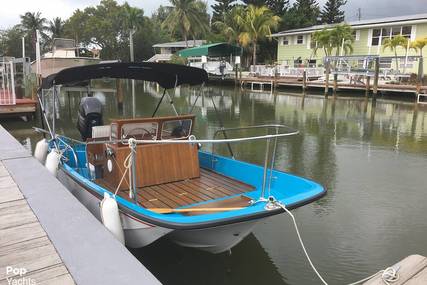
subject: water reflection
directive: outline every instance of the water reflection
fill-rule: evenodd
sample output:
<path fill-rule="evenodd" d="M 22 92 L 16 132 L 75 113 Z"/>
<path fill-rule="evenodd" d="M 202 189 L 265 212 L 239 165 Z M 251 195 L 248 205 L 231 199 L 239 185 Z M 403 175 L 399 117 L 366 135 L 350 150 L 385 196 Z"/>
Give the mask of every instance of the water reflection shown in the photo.
<path fill-rule="evenodd" d="M 268 255 L 253 234 L 251 234 L 230 252 L 215 255 L 193 249 L 186 249 L 172 243 L 165 239 L 142 249 L 131 249 L 132 253 L 138 258 L 143 261 L 145 266 L 164 284 L 207 284 L 266 284 L 266 279 L 271 284 L 286 284 L 281 275 Z"/>
<path fill-rule="evenodd" d="M 321 200 L 296 210 L 296 216 L 312 258 L 331 283 L 340 284 L 356 280 L 385 267 L 414 252 L 423 253 L 427 247 L 427 223 L 424 213 L 427 202 L 427 194 L 424 177 L 427 166 L 427 109 L 421 106 L 415 108 L 413 104 L 377 100 L 376 105 L 362 96 L 355 98 L 342 98 L 325 100 L 322 96 L 307 94 L 248 92 L 233 88 L 208 87 L 198 99 L 200 88 L 182 88 L 170 94 L 179 113 L 186 113 L 193 104 L 197 118 L 195 134 L 199 138 L 211 138 L 220 125 L 213 107 L 214 103 L 225 127 L 232 127 L 271 123 L 281 123 L 300 130 L 300 135 L 281 140 L 277 147 L 276 168 L 316 180 L 328 188 L 328 194 Z M 288 217 L 282 214 L 259 224 L 254 234 L 233 250 L 232 255 L 212 255 L 175 246 L 164 240 L 145 249 L 132 251 L 166 284 L 283 284 L 285 279 L 288 284 L 316 284 L 316 278 L 305 261 Z M 124 82 L 123 109 L 118 108 L 116 93 L 94 93 L 104 104 L 105 123 L 113 118 L 150 116 L 161 95 L 161 90 L 152 84 L 135 84 L 135 105 L 130 95 L 131 83 Z M 61 95 L 59 102 L 58 131 L 79 139 L 79 134 L 76 128 L 77 110 L 80 98 L 86 94 L 71 91 L 68 96 Z M 259 164 L 263 163 L 265 142 L 251 142 L 232 146 L 237 158 Z M 8 120 L 4 125 L 19 139 L 26 142 L 28 137 L 33 145 L 38 138 L 29 128 L 30 124 Z M 173 111 L 167 99 L 159 110 L 158 115 L 171 115 Z M 218 146 L 214 150 L 228 156 L 227 146 Z M 235 136 L 254 135 L 247 130 Z M 53 104 L 52 99 L 46 98 L 46 104 Z M 210 150 L 210 145 L 203 145 L 205 149 Z"/>

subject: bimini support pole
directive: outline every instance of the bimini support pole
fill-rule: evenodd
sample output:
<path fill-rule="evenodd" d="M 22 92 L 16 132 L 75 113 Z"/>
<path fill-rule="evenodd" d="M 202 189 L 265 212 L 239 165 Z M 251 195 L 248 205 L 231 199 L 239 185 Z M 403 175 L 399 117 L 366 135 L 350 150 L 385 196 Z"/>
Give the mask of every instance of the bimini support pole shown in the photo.
<path fill-rule="evenodd" d="M 162 97 L 161 96 L 160 100 L 156 106 L 156 107 L 152 115 L 153 118 L 156 114 L 166 94 L 166 87 L 163 92 Z"/>
<path fill-rule="evenodd" d="M 205 83 L 203 82 L 201 86 L 201 90 L 200 91 L 197 95 L 194 102 L 191 106 L 188 113 L 190 114 L 192 113 L 195 106 L 200 96 L 204 91 L 204 87 Z"/>
<path fill-rule="evenodd" d="M 220 115 L 216 107 L 216 105 L 214 101 L 213 96 L 210 96 L 211 100 L 213 104 L 214 110 L 215 112 L 220 125 L 220 127 L 222 130 L 223 135 L 225 139 L 228 139 L 228 137 L 225 130 L 224 129 L 224 125 Z M 230 143 L 227 142 L 227 147 L 232 158 L 233 160 L 234 158 L 234 154 L 231 147 Z"/>

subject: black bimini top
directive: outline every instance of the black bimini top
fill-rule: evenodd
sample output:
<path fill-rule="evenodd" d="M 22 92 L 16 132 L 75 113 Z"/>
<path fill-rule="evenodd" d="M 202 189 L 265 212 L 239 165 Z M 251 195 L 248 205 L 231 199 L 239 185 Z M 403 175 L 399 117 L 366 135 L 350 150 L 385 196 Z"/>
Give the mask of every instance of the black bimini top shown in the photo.
<path fill-rule="evenodd" d="M 198 85 L 207 82 L 208 78 L 207 72 L 203 69 L 181 65 L 165 63 L 150 63 L 146 62 L 140 63 L 107 63 L 81 66 L 64 69 L 57 73 L 49 76 L 43 80 L 41 88 L 48 89 L 55 85 L 71 84 L 92 79 L 109 78 L 116 78 L 142 80 L 156 82 L 164 88 L 169 89 L 183 84 Z"/>

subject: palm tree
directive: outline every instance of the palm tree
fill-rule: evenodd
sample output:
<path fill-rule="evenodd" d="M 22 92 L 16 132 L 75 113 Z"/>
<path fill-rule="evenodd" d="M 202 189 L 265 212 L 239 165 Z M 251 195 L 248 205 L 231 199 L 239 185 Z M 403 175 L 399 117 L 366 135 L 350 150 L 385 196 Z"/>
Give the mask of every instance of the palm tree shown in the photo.
<path fill-rule="evenodd" d="M 395 37 L 385 39 L 383 45 L 383 49 L 389 48 L 392 51 L 394 51 L 396 64 L 396 71 L 400 70 L 399 69 L 397 53 L 397 49 L 399 46 L 404 48 L 406 49 L 408 41 L 409 40 L 405 37 L 401 35 L 400 35 L 393 36 Z"/>
<path fill-rule="evenodd" d="M 339 56 L 342 48 L 346 55 L 351 53 L 353 52 L 353 48 L 354 38 L 352 32 L 351 26 L 344 24 L 342 25 L 338 25 L 336 26 L 330 31 L 331 41 L 332 46 L 336 48 L 336 56 Z"/>
<path fill-rule="evenodd" d="M 172 6 L 171 11 L 167 17 L 162 24 L 162 28 L 166 28 L 171 32 L 177 31 L 181 34 L 185 41 L 187 48 L 188 46 L 188 36 L 192 33 L 197 29 L 208 29 L 208 24 L 203 18 L 200 12 L 200 5 L 198 0 L 169 0 Z"/>
<path fill-rule="evenodd" d="M 143 10 L 135 7 L 131 7 L 127 2 L 124 4 L 125 18 L 125 23 L 127 27 L 128 28 L 132 31 L 135 31 L 142 26 L 144 18 L 144 14 Z"/>
<path fill-rule="evenodd" d="M 64 21 L 59 17 L 57 17 L 50 21 L 48 29 L 51 34 L 51 38 L 52 40 L 55 38 L 59 38 L 63 37 L 64 27 Z"/>
<path fill-rule="evenodd" d="M 422 58 L 423 56 L 423 52 L 422 52 L 424 48 L 427 44 L 427 38 L 422 38 L 424 39 L 417 39 L 413 42 L 410 43 L 410 49 L 414 49 L 415 51 L 419 51 L 419 54 Z"/>
<path fill-rule="evenodd" d="M 263 39 L 270 35 L 272 29 L 276 29 L 281 19 L 281 18 L 275 15 L 270 9 L 265 6 L 258 7 L 253 5 L 248 5 L 244 10 L 244 14 L 236 14 L 236 23 L 240 26 L 242 31 L 239 36 L 239 40 L 240 44 L 244 47 L 251 45 L 253 54 L 253 64 L 256 65 L 256 59 L 257 47 L 258 41 Z"/>
<path fill-rule="evenodd" d="M 312 41 L 316 43 L 313 47 L 314 51 L 314 55 L 317 55 L 318 50 L 321 49 L 325 52 L 325 56 L 331 56 L 333 48 L 333 46 L 331 36 L 331 31 L 326 29 L 322 29 L 324 30 L 317 31 L 312 34 Z"/>
<path fill-rule="evenodd" d="M 239 25 L 236 20 L 237 19 L 237 15 L 239 15 L 243 14 L 244 8 L 241 6 L 235 6 L 229 11 L 223 15 L 223 20 L 221 21 L 217 21 L 212 24 L 217 30 L 221 32 L 226 39 L 227 39 L 228 43 L 237 43 L 239 39 L 239 34 L 242 32 Z"/>
<path fill-rule="evenodd" d="M 423 84 L 423 73 L 424 75 L 423 66 L 423 50 L 424 48 L 427 44 L 427 38 L 422 38 L 424 39 L 418 39 L 413 42 L 410 43 L 410 49 L 414 49 L 415 51 L 419 51 L 419 54 L 421 58 L 420 57 L 419 62 L 418 75 L 419 79 Z"/>
<path fill-rule="evenodd" d="M 43 32 L 47 30 L 46 24 L 47 20 L 45 18 L 41 17 L 41 12 L 27 12 L 23 15 L 20 15 L 22 28 L 24 29 L 31 38 L 32 45 L 33 49 L 33 53 L 35 53 L 36 41 L 36 30 L 39 30 L 42 37 L 46 38 L 47 37 L 45 33 Z"/>
<path fill-rule="evenodd" d="M 130 54 L 130 61 L 134 61 L 133 37 L 133 34 L 142 26 L 144 19 L 143 10 L 135 7 L 131 7 L 127 2 L 124 5 L 125 19 L 125 23 L 126 25 L 129 30 L 129 34 Z"/>

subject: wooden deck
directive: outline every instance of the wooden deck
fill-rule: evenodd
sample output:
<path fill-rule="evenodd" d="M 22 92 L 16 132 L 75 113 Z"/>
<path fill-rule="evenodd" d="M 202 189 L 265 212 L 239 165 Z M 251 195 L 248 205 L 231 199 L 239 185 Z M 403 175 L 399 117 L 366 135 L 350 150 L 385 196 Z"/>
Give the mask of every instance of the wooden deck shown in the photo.
<path fill-rule="evenodd" d="M 201 176 L 197 178 L 139 188 L 137 192 L 139 204 L 146 208 L 163 208 L 172 209 L 193 204 L 245 193 L 256 189 L 252 186 L 205 169 L 201 169 Z M 118 195 L 128 199 L 129 190 L 121 190 Z M 108 187 L 102 180 L 96 181 L 113 192 L 114 187 Z M 237 201 L 235 206 L 240 207 L 240 201 Z M 226 205 L 230 207 L 234 205 Z"/>
<path fill-rule="evenodd" d="M 252 85 L 253 82 L 256 85 L 260 84 L 267 85 L 267 91 L 270 90 L 270 84 L 273 88 L 277 86 L 299 87 L 303 87 L 303 83 L 302 79 L 295 78 L 277 77 L 246 77 L 239 80 L 242 87 L 246 85 Z M 420 86 L 418 90 L 416 85 L 383 84 L 378 84 L 378 91 L 408 93 L 427 92 L 427 86 Z M 366 84 L 351 84 L 340 82 L 338 82 L 337 87 L 338 90 L 366 90 Z M 307 80 L 306 85 L 307 88 L 325 88 L 325 82 Z M 331 80 L 329 84 L 329 89 L 333 90 L 333 83 Z M 372 81 L 369 88 L 372 91 L 374 87 L 373 86 Z"/>
<path fill-rule="evenodd" d="M 72 278 L 46 233 L 42 227 L 19 189 L 6 169 L 0 161 L 0 284 L 13 284 L 11 280 L 21 281 L 19 284 L 75 284 Z M 22 276 L 6 272 L 8 267 L 17 268 L 21 268 L 27 271 Z M 24 277 L 27 283 L 22 282 Z M 30 279 L 36 283 L 30 283 Z"/>
<path fill-rule="evenodd" d="M 0 103 L 0 118 L 5 117 L 17 117 L 32 116 L 34 115 L 36 111 L 37 101 L 26 98 L 22 98 L 24 99 L 16 99 L 16 104 L 12 105 L 1 105 Z"/>
<path fill-rule="evenodd" d="M 396 267 L 397 273 L 399 274 L 399 278 L 396 282 L 392 282 L 389 284 L 398 285 L 423 285 L 427 284 L 427 258 L 423 256 L 419 255 L 412 255 L 407 257 L 392 267 Z M 378 274 L 368 281 L 363 284 L 365 285 L 383 285 L 385 284 L 381 277 L 381 274 Z"/>

